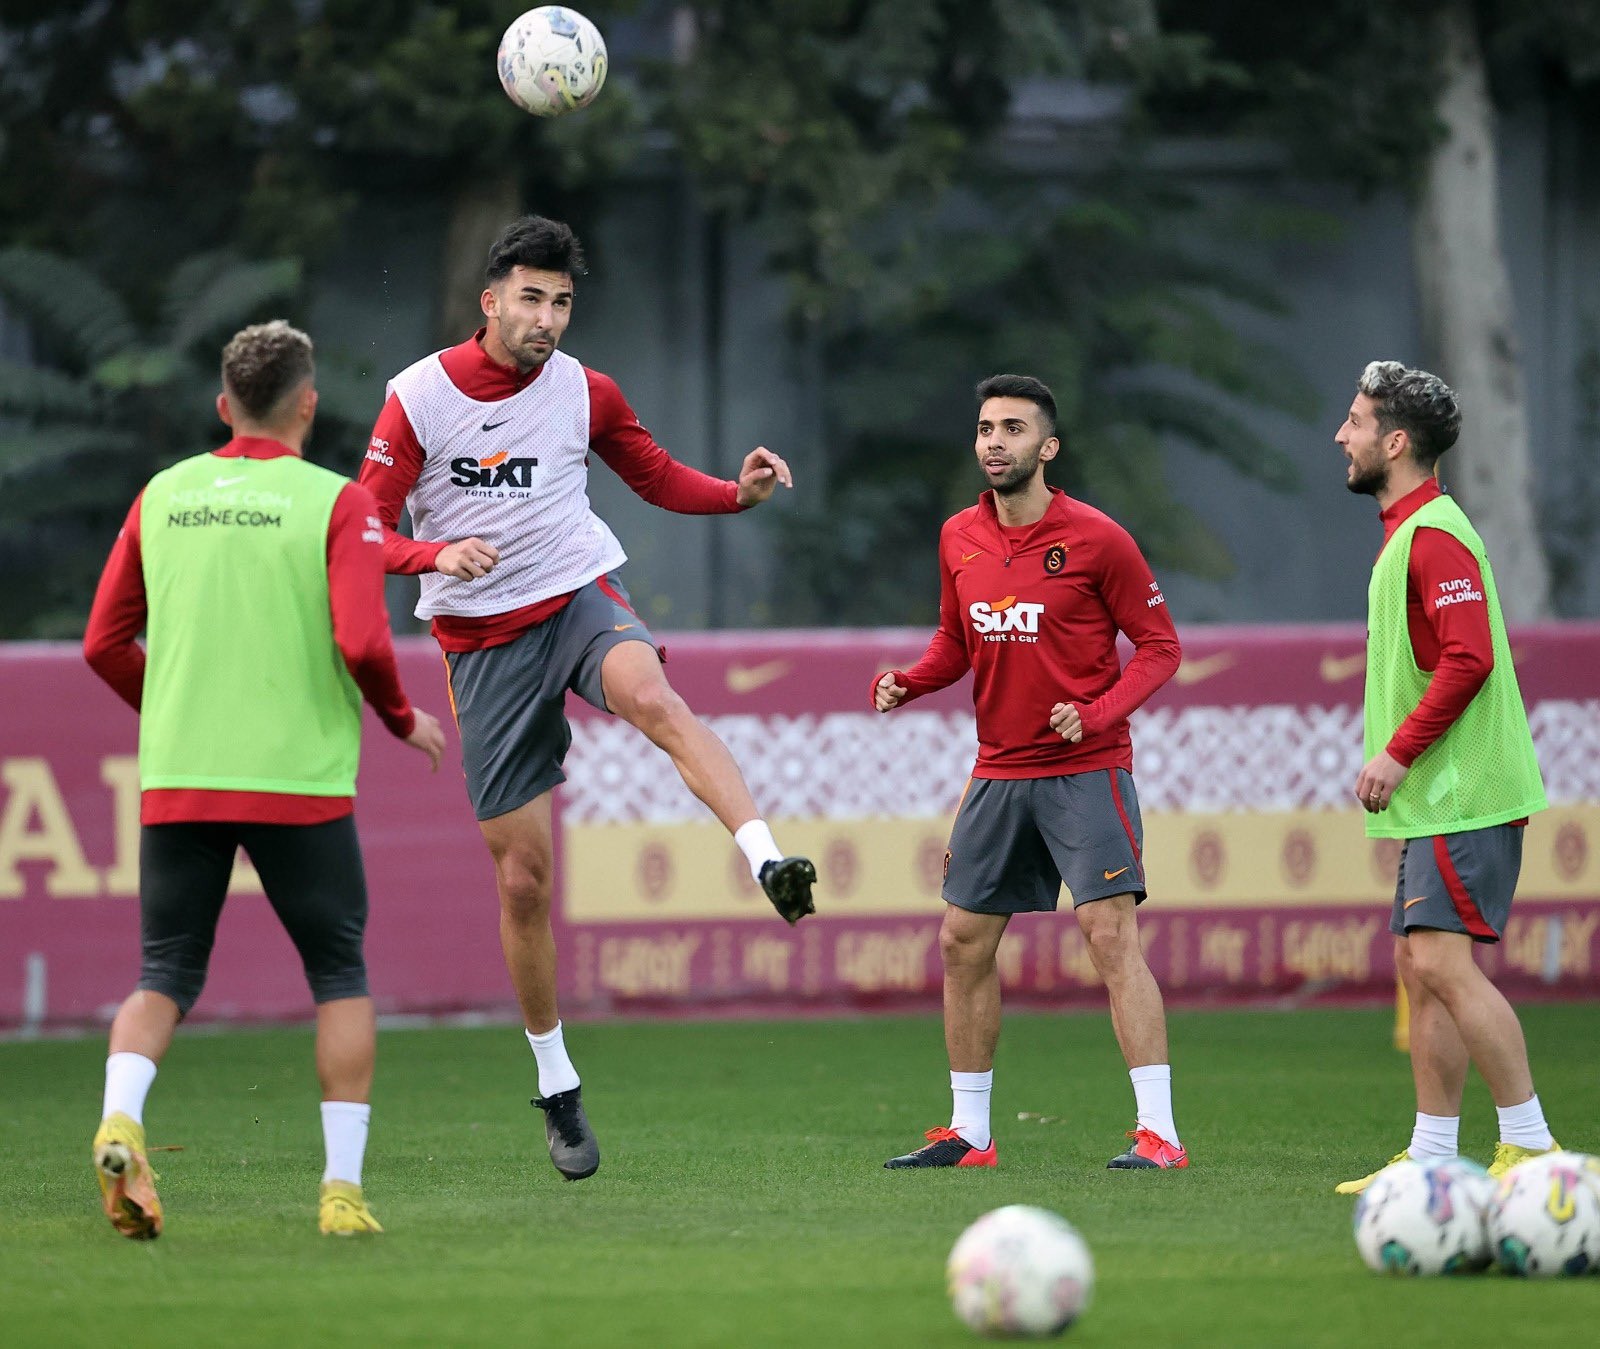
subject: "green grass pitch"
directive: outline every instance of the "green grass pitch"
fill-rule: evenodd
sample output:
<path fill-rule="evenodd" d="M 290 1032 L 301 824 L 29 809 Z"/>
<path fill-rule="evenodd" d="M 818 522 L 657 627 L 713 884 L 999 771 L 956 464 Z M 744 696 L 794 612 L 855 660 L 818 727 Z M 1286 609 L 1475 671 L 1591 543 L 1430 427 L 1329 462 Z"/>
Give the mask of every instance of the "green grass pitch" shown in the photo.
<path fill-rule="evenodd" d="M 383 1033 L 365 1189 L 388 1234 L 340 1242 L 316 1235 L 314 1204 L 322 1157 L 308 1029 L 180 1035 L 146 1110 L 151 1142 L 184 1147 L 158 1156 L 167 1235 L 148 1245 L 118 1239 L 100 1214 L 87 1155 L 99 1108 L 103 1040 L 0 1043 L 0 1342 L 8 1346 L 417 1345 L 956 1345 L 974 1342 L 945 1302 L 942 1261 L 963 1225 L 998 1204 L 1029 1201 L 1061 1211 L 1085 1232 L 1099 1267 L 1094 1303 L 1068 1339 L 1083 1346 L 1558 1345 L 1592 1344 L 1600 1318 L 1600 1278 L 1532 1285 L 1497 1276 L 1419 1282 L 1377 1277 L 1359 1265 L 1348 1230 L 1352 1204 L 1329 1191 L 1405 1145 L 1412 1113 L 1407 1061 L 1389 1047 L 1390 1017 L 1371 1012 L 1192 1013 L 1172 1018 L 1178 1116 L 1194 1165 L 1184 1173 L 1106 1172 L 1131 1123 L 1132 1095 L 1105 1016 L 1012 1015 L 1001 1040 L 995 1110 L 1001 1165 L 997 1171 L 888 1173 L 880 1162 L 949 1117 L 941 1034 L 935 1017 L 796 1022 L 571 1025 L 568 1033 L 605 1158 L 597 1178 L 564 1184 L 545 1157 L 531 1058 L 516 1028 L 395 1030 Z M 1598 1146 L 1597 1007 L 1543 1006 L 1524 1011 L 1537 1079 L 1558 1137 L 1571 1147 Z M 1486 1160 L 1494 1138 L 1492 1106 L 1474 1080 L 1463 1125 L 1463 1151 Z"/>

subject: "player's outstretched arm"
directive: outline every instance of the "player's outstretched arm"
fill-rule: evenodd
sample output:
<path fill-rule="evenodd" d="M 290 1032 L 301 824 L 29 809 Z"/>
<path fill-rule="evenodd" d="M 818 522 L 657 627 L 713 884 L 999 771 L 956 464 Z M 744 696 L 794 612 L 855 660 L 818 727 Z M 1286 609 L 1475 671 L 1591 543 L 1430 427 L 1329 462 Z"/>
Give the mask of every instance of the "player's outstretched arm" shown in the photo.
<path fill-rule="evenodd" d="M 738 480 L 737 504 L 742 508 L 748 508 L 765 502 L 771 497 L 779 484 L 792 490 L 793 484 L 792 474 L 784 459 L 763 447 L 757 447 L 744 460 Z"/>

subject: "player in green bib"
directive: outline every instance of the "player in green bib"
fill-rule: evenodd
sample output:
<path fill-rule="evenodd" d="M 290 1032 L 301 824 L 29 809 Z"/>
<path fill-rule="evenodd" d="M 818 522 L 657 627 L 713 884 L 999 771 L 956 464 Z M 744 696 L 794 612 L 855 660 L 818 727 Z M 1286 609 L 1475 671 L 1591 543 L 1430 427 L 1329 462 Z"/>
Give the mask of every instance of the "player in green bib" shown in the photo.
<path fill-rule="evenodd" d="M 1515 1011 L 1473 960 L 1473 943 L 1496 943 L 1503 934 L 1517 882 L 1527 819 L 1547 804 L 1489 561 L 1482 540 L 1458 505 L 1438 485 L 1435 465 L 1459 436 L 1461 417 L 1455 393 L 1437 376 L 1391 361 L 1368 364 L 1337 440 L 1346 457 L 1349 490 L 1377 498 L 1386 536 L 1369 584 L 1364 763 L 1354 793 L 1368 814 L 1367 835 L 1402 840 L 1392 920 L 1396 964 L 1411 1006 L 1410 1046 L 1418 1111 L 1410 1144 L 1393 1159 L 1433 1160 L 1457 1156 L 1460 1109 L 1468 1062 L 1477 1067 L 1498 1108 L 1499 1134 L 1491 1175 L 1556 1147 L 1533 1084 L 1523 1033 Z M 1337 1185 L 1338 1194 L 1360 1193 L 1377 1173 Z"/>
<path fill-rule="evenodd" d="M 201 993 L 234 859 L 243 848 L 301 958 L 316 1008 L 316 1056 L 326 1157 L 318 1208 L 319 1231 L 332 1236 L 381 1232 L 360 1187 L 375 1053 L 375 1022 L 363 951 L 367 896 L 353 813 L 363 697 L 391 731 L 437 763 L 445 740 L 436 719 L 411 706 L 400 683 L 383 600 L 382 541 L 368 491 L 299 457 L 317 405 L 311 341 L 280 320 L 244 329 L 224 348 L 218 413 L 236 435 L 219 450 L 182 460 L 155 476 L 131 507 L 102 575 L 83 643 L 90 666 L 139 713 L 141 977 L 112 1022 L 101 1122 L 91 1149 L 105 1214 L 118 1232 L 134 1240 L 158 1237 L 165 1221 L 145 1148 L 143 1105 L 174 1032 Z"/>

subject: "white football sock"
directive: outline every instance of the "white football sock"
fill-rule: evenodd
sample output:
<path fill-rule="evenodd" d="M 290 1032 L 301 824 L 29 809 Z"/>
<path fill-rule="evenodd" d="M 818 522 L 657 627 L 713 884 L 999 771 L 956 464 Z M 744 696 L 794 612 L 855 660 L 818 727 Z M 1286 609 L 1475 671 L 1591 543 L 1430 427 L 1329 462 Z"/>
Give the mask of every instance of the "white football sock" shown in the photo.
<path fill-rule="evenodd" d="M 157 1073 L 157 1064 L 146 1056 L 133 1052 L 117 1052 L 107 1058 L 102 1118 L 119 1111 L 142 1125 L 142 1111 L 148 1093 Z"/>
<path fill-rule="evenodd" d="M 1151 1131 L 1170 1144 L 1177 1146 L 1180 1142 L 1173 1116 L 1171 1096 L 1171 1069 L 1169 1064 L 1143 1066 L 1130 1069 L 1129 1074 L 1136 1097 L 1136 1117 L 1138 1127 Z"/>
<path fill-rule="evenodd" d="M 1459 1117 L 1440 1117 L 1418 1112 L 1415 1118 L 1414 1130 L 1407 1152 L 1414 1161 L 1433 1160 L 1457 1157 L 1459 1150 Z"/>
<path fill-rule="evenodd" d="M 562 1022 L 558 1021 L 551 1031 L 537 1035 L 531 1031 L 525 1031 L 528 1042 L 536 1058 L 538 1069 L 538 1089 L 541 1097 L 546 1098 L 580 1086 L 580 1079 L 567 1053 L 564 1043 Z"/>
<path fill-rule="evenodd" d="M 993 1074 L 992 1069 L 984 1072 L 963 1072 L 951 1071 L 950 1077 L 953 1101 L 951 1128 L 957 1131 L 964 1140 L 980 1151 L 987 1149 L 991 1142 L 990 1108 Z"/>
<path fill-rule="evenodd" d="M 734 841 L 741 850 L 750 866 L 753 878 L 759 882 L 761 869 L 767 862 L 781 860 L 784 854 L 778 849 L 770 829 L 764 820 L 757 819 L 746 822 L 733 833 Z"/>
<path fill-rule="evenodd" d="M 321 1112 L 326 1154 L 326 1162 L 323 1181 L 340 1180 L 360 1186 L 362 1182 L 362 1166 L 369 1129 L 371 1108 L 369 1104 L 337 1101 L 322 1101 Z"/>
<path fill-rule="evenodd" d="M 1497 1107 L 1500 1141 L 1536 1151 L 1547 1150 L 1554 1146 L 1553 1136 L 1545 1119 L 1539 1099 L 1536 1093 L 1528 1102 L 1510 1107 Z"/>

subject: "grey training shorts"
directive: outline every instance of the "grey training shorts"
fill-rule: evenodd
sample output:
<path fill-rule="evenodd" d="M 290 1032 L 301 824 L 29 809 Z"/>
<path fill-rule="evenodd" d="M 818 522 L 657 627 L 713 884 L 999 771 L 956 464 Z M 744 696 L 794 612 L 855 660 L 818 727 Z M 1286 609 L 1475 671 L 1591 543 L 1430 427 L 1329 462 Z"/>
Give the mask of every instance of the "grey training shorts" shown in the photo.
<path fill-rule="evenodd" d="M 565 696 L 569 689 L 598 709 L 606 711 L 600 668 L 605 654 L 621 642 L 639 640 L 655 646 L 654 637 L 630 606 L 626 590 L 611 576 L 584 585 L 562 610 L 509 643 L 474 652 L 446 653 L 451 699 L 459 730 L 469 795 L 477 819 L 487 820 L 516 809 L 566 780 L 561 765 L 572 740 L 565 714 Z"/>
<path fill-rule="evenodd" d="M 1021 780 L 973 778 L 964 796 L 949 840 L 942 897 L 953 905 L 973 912 L 1002 914 L 1055 910 L 1063 882 L 1076 905 L 1130 892 L 1140 903 L 1146 896 L 1142 859 L 1142 823 L 1132 776 L 1121 768 Z"/>
<path fill-rule="evenodd" d="M 1495 943 L 1503 936 L 1520 870 L 1525 827 L 1503 824 L 1480 829 L 1403 841 L 1390 931 L 1401 937 L 1418 928 L 1463 933 L 1481 942 Z"/>

